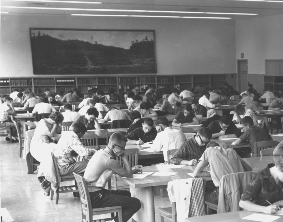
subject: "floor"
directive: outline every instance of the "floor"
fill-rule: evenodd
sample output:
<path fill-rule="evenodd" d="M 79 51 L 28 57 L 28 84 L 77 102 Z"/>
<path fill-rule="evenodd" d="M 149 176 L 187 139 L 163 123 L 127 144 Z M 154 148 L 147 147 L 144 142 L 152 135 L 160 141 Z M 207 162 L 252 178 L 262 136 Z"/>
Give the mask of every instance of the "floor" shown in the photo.
<path fill-rule="evenodd" d="M 27 168 L 25 159 L 19 159 L 19 147 L 18 143 L 7 143 L 4 136 L 0 136 L 0 158 L 1 180 L 1 208 L 7 208 L 13 218 L 17 222 L 76 222 L 81 221 L 81 211 L 79 198 L 74 198 L 72 194 L 69 193 L 65 194 L 60 194 L 59 204 L 56 206 L 54 199 L 52 202 L 49 197 L 43 195 L 43 191 L 40 186 L 36 174 L 27 174 Z M 161 198 L 158 194 L 155 198 L 155 208 L 162 207 L 168 207 L 170 204 L 168 197 Z M 156 222 L 161 220 L 156 212 Z"/>

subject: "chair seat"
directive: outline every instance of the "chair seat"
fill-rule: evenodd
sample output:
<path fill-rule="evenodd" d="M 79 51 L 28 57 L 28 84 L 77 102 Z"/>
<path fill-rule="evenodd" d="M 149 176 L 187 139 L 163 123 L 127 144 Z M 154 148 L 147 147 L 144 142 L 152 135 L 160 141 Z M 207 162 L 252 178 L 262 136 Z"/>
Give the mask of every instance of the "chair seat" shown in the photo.
<path fill-rule="evenodd" d="M 168 207 L 164 208 L 160 208 L 158 209 L 161 214 L 163 214 L 163 216 L 165 216 L 169 218 L 172 218 L 172 207 Z"/>
<path fill-rule="evenodd" d="M 74 176 L 72 175 L 68 175 L 64 176 L 61 176 L 61 182 L 68 181 L 73 181 L 74 180 Z"/>

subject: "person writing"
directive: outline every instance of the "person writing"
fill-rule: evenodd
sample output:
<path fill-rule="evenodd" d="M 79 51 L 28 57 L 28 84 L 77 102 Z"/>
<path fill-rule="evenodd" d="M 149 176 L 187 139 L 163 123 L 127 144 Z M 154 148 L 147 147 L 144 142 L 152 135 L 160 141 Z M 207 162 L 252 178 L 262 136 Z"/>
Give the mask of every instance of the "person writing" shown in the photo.
<path fill-rule="evenodd" d="M 193 112 L 192 108 L 190 104 L 188 104 L 184 109 L 184 110 L 179 112 L 174 120 L 173 119 L 172 126 L 178 126 L 178 127 L 186 125 L 190 125 L 199 124 L 199 122 L 197 118 L 195 116 Z"/>

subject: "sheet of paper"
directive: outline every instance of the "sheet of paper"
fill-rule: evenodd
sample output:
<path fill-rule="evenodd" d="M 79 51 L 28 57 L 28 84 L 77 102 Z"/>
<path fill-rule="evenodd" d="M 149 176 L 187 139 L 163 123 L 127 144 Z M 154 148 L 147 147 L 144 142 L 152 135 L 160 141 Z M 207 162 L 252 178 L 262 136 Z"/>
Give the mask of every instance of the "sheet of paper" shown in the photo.
<path fill-rule="evenodd" d="M 148 176 L 154 173 L 155 172 L 144 172 L 137 174 L 133 174 L 133 178 L 136 179 L 143 179 Z"/>
<path fill-rule="evenodd" d="M 173 176 L 174 175 L 178 173 L 176 172 L 156 172 L 151 176 Z"/>
<path fill-rule="evenodd" d="M 167 167 L 172 169 L 176 168 L 174 169 L 178 168 L 182 168 L 186 165 L 174 165 L 168 164 L 164 164 L 163 167 Z"/>
<path fill-rule="evenodd" d="M 194 177 L 193 173 L 187 173 L 189 176 Z"/>
<path fill-rule="evenodd" d="M 141 147 L 146 148 L 150 148 L 150 145 L 152 144 L 144 143 L 146 144 L 142 144 Z"/>
<path fill-rule="evenodd" d="M 151 148 L 147 148 L 149 147 L 142 149 L 141 150 L 141 151 L 150 152 L 154 153 Z"/>
<path fill-rule="evenodd" d="M 218 140 L 223 141 L 227 141 L 232 140 L 236 140 L 238 138 L 222 138 Z"/>
<path fill-rule="evenodd" d="M 265 222 L 271 222 L 276 220 L 280 218 L 279 216 L 268 215 L 264 214 L 263 214 L 254 213 L 246 217 L 242 218 L 242 219 L 254 221 Z"/>
<path fill-rule="evenodd" d="M 0 214 L 2 218 L 1 222 L 2 221 L 5 222 L 13 222 L 14 220 L 7 209 L 5 208 L 0 208 Z"/>
<path fill-rule="evenodd" d="M 280 209 L 280 210 L 275 213 L 277 215 L 283 215 L 283 208 Z"/>

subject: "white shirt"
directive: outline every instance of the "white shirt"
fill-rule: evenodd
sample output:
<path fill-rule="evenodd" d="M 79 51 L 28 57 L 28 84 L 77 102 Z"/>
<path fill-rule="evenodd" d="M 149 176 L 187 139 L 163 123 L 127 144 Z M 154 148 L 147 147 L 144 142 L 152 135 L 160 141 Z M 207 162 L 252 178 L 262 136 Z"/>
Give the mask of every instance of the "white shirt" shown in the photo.
<path fill-rule="evenodd" d="M 64 117 L 63 123 L 64 122 L 72 122 L 80 116 L 77 112 L 69 110 L 65 110 L 67 111 L 61 113 Z"/>
<path fill-rule="evenodd" d="M 213 104 L 209 101 L 205 95 L 204 95 L 198 100 L 200 101 L 198 101 L 200 105 L 202 105 L 207 108 L 207 107 L 210 108 L 215 108 L 215 104 Z"/>
<path fill-rule="evenodd" d="M 129 119 L 127 113 L 123 110 L 121 110 L 113 109 L 109 111 L 104 118 L 105 122 L 106 121 L 112 120 L 110 121 L 117 120 L 122 120 L 126 119 L 125 120 Z"/>
<path fill-rule="evenodd" d="M 40 103 L 39 103 L 35 105 L 32 113 L 39 113 L 37 114 L 47 113 L 56 112 L 55 108 L 51 105 L 52 104 L 42 102 Z"/>
<path fill-rule="evenodd" d="M 10 95 L 10 96 L 14 101 L 16 99 L 19 92 L 12 92 Z"/>
<path fill-rule="evenodd" d="M 191 91 L 185 90 L 184 90 L 180 93 L 180 97 L 184 98 L 182 99 L 190 97 L 194 97 L 194 95 Z"/>
<path fill-rule="evenodd" d="M 167 156 L 167 152 L 168 150 L 177 149 L 184 143 L 186 139 L 184 134 L 182 131 L 175 129 L 171 129 L 170 127 L 166 127 L 163 132 L 158 133 L 151 147 L 151 149 L 155 152 L 163 151 L 164 160 L 167 161 L 168 161 Z"/>
<path fill-rule="evenodd" d="M 97 111 L 102 112 L 107 112 L 109 110 L 108 107 L 107 108 L 104 104 L 100 103 L 96 103 L 95 105 L 95 109 L 96 107 Z"/>
<path fill-rule="evenodd" d="M 79 115 L 82 116 L 86 115 L 88 109 L 91 108 L 88 104 L 87 106 L 83 106 L 78 112 Z M 97 119 L 103 119 L 102 115 L 98 110 L 99 114 L 99 115 Z"/>
<path fill-rule="evenodd" d="M 30 98 L 29 98 L 25 104 L 24 106 L 25 110 L 27 107 L 35 107 L 35 106 L 38 102 L 38 100 L 34 97 Z"/>
<path fill-rule="evenodd" d="M 253 111 L 251 109 L 247 109 L 244 114 L 245 115 L 240 115 L 239 114 L 240 118 L 244 118 L 246 116 L 250 116 L 253 120 L 254 125 L 258 125 L 257 118 Z M 239 123 L 237 120 L 237 116 L 234 114 L 232 121 L 237 121 L 235 122 Z"/>
<path fill-rule="evenodd" d="M 4 121 L 7 120 L 8 116 L 8 111 L 10 108 L 6 103 L 2 103 L 1 105 L 0 103 L 0 121 Z"/>
<path fill-rule="evenodd" d="M 182 100 L 182 99 L 178 97 L 173 93 L 168 97 L 168 101 L 171 105 L 175 105 L 176 103 L 177 102 L 181 102 Z"/>
<path fill-rule="evenodd" d="M 266 103 L 270 104 L 273 100 L 275 97 L 273 93 L 269 91 L 265 92 L 260 98 L 261 99 L 266 99 Z"/>
<path fill-rule="evenodd" d="M 88 105 L 90 100 L 91 100 L 91 98 L 87 98 L 83 100 L 78 106 L 78 108 L 82 108 L 83 106 L 87 106 Z"/>

